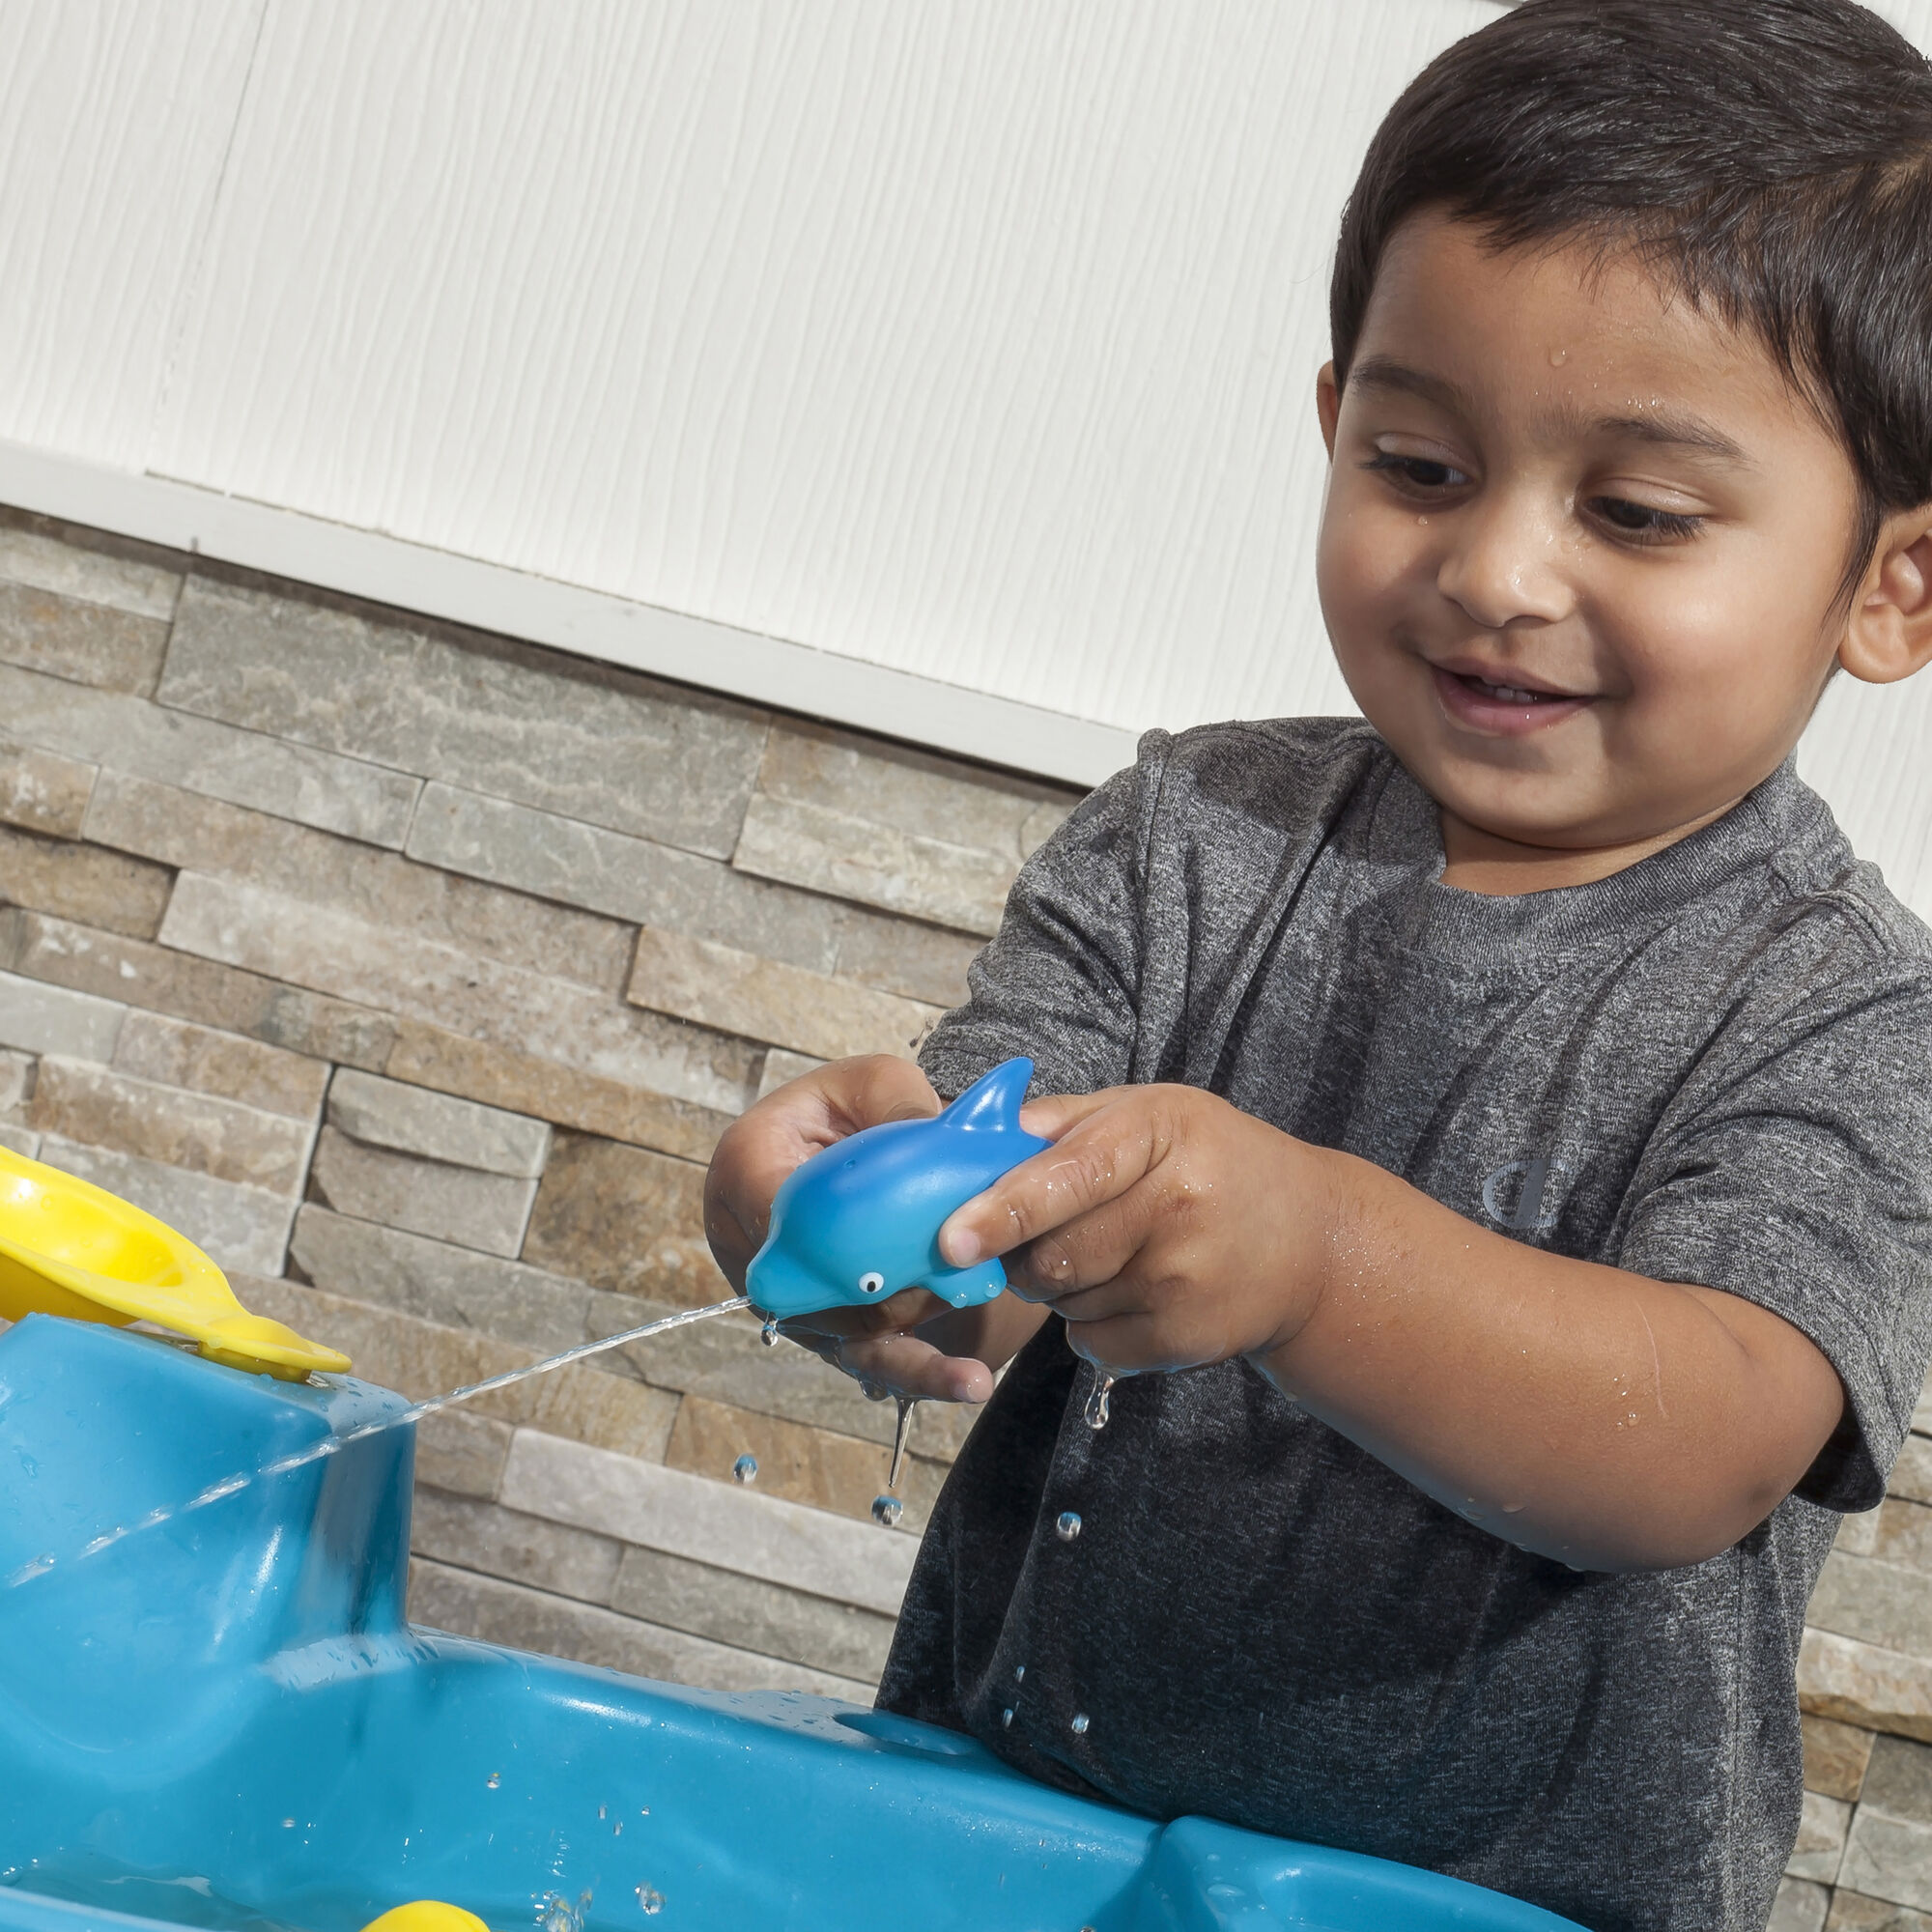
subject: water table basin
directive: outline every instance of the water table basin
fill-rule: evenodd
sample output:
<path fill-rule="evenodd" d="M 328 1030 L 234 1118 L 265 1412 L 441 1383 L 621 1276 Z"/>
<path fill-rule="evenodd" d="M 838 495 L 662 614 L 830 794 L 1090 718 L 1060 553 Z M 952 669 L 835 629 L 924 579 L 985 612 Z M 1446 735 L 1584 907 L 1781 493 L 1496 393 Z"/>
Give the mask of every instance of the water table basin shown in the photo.
<path fill-rule="evenodd" d="M 802 1693 L 715 1694 L 417 1630 L 403 1618 L 414 1429 L 407 1423 L 236 1489 L 228 1481 L 403 1409 L 403 1398 L 344 1377 L 305 1385 L 247 1375 L 142 1335 L 33 1314 L 0 1340 L 0 1932 L 173 1925 L 350 1932 L 407 1899 L 447 1899 L 498 1927 L 597 1932 L 753 1927 L 780 1932 L 1552 1932 L 1569 1920 L 1442 1877 L 1190 1818 L 1164 1825 L 1057 1793 L 1013 1773 L 965 1737 Z"/>

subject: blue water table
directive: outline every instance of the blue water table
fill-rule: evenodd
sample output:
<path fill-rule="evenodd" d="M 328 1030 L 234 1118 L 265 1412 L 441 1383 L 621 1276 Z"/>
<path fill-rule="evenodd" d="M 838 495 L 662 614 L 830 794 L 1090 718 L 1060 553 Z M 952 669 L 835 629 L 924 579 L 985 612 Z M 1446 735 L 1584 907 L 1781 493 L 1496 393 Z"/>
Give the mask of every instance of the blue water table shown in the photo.
<path fill-rule="evenodd" d="M 412 1628 L 403 1615 L 415 1433 L 403 1398 L 340 1374 L 298 1370 L 302 1338 L 220 1327 L 190 1347 L 126 1328 L 128 1298 L 88 1275 L 109 1253 L 75 1236 L 60 1281 L 63 1314 L 28 1313 L 0 1338 L 0 1932 L 125 1932 L 184 1923 L 225 1932 L 352 1932 L 394 1913 L 380 1932 L 630 1932 L 640 1923 L 711 1932 L 1556 1932 L 1568 1921 L 1480 1889 L 1378 1861 L 1265 1837 L 1195 1817 L 1163 1824 L 1041 1787 L 961 1735 L 802 1693 L 716 1695 Z M 15 1314 L 33 1294 L 34 1252 L 15 1237 L 0 1285 Z M 189 1266 L 127 1209 L 151 1274 Z M 0 1180 L 56 1191 L 49 1182 L 14 1164 Z M 72 1226 L 86 1222 L 87 1197 L 69 1196 Z"/>

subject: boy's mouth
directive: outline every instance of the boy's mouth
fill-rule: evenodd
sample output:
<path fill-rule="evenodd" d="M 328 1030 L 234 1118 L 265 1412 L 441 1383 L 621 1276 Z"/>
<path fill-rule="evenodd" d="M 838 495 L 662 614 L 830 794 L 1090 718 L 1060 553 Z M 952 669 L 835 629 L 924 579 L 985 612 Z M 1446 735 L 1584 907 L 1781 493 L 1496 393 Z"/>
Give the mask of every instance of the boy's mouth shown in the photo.
<path fill-rule="evenodd" d="M 1432 663 L 1429 668 L 1443 708 L 1454 721 L 1489 732 L 1516 733 L 1543 728 L 1581 710 L 1593 700 L 1588 696 L 1549 690 L 1527 683 L 1507 682 L 1471 670 L 1459 670 Z"/>

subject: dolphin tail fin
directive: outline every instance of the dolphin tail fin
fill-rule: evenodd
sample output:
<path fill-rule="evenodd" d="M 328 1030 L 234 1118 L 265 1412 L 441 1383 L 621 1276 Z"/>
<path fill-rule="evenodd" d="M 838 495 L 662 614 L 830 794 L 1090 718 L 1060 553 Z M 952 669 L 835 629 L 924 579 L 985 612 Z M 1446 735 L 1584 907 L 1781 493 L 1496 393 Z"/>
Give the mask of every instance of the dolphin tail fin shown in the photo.
<path fill-rule="evenodd" d="M 1021 1055 L 1003 1062 L 954 1099 L 941 1117 L 948 1124 L 968 1129 L 1017 1131 L 1018 1112 L 1034 1071 L 1033 1060 Z"/>

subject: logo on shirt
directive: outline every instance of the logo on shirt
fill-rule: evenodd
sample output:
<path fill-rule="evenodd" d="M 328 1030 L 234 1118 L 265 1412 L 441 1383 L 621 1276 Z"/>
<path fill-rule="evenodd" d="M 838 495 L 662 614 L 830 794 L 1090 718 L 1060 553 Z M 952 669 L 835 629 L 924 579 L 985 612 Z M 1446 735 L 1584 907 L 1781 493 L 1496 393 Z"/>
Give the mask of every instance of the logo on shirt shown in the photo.
<path fill-rule="evenodd" d="M 1482 1182 L 1481 1196 L 1485 1210 L 1500 1227 L 1518 1232 L 1545 1231 L 1555 1225 L 1563 1193 L 1575 1177 L 1575 1169 L 1561 1160 L 1542 1156 L 1511 1161 L 1492 1171 Z"/>

